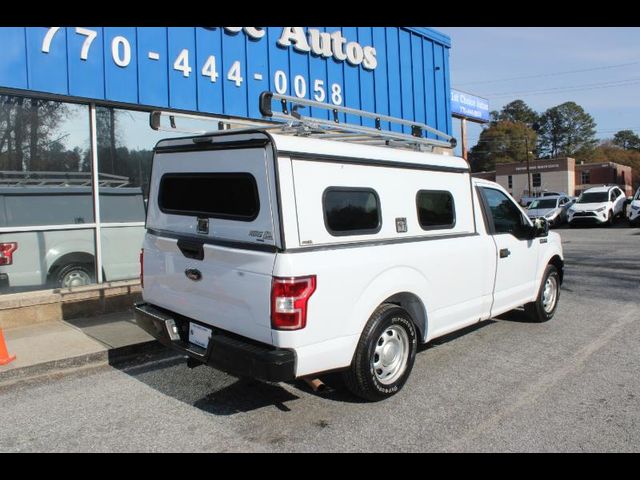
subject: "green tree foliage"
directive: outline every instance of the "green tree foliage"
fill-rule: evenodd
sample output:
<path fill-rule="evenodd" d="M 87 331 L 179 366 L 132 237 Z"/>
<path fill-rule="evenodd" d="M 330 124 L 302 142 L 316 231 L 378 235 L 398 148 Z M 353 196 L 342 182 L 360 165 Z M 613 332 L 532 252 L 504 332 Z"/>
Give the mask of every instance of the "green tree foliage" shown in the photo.
<path fill-rule="evenodd" d="M 549 109 L 542 114 L 539 121 L 539 136 L 538 149 L 541 155 L 548 159 L 562 156 L 592 157 L 597 141 L 595 137 L 595 130 L 596 124 L 593 118 L 580 106 L 573 102 L 566 102 Z"/>
<path fill-rule="evenodd" d="M 621 148 L 625 150 L 640 150 L 640 137 L 631 130 L 621 130 L 616 133 L 613 138 L 612 143 Z"/>
<path fill-rule="evenodd" d="M 522 100 L 517 100 L 513 101 L 503 107 L 497 115 L 497 119 L 500 121 L 520 122 L 525 124 L 529 127 L 532 127 L 539 119 L 539 115 Z"/>
<path fill-rule="evenodd" d="M 504 120 L 497 122 L 481 132 L 479 142 L 469 151 L 469 159 L 474 172 L 494 170 L 496 163 L 505 163 L 527 161 L 527 151 L 531 151 L 535 147 L 537 138 L 536 132 L 523 123 Z M 529 158 L 535 158 L 533 152 Z"/>

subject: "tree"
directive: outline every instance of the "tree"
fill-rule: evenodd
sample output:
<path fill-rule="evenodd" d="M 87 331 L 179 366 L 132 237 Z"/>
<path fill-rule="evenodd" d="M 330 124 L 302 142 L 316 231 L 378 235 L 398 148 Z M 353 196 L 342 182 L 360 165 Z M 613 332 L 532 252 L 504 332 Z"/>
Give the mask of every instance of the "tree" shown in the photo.
<path fill-rule="evenodd" d="M 632 182 L 635 190 L 640 184 L 640 151 L 632 149 L 624 149 L 617 145 L 614 140 L 609 139 L 601 142 L 599 146 L 595 150 L 595 157 L 601 162 L 614 162 L 623 165 L 631 166 L 633 170 L 633 177 Z"/>
<path fill-rule="evenodd" d="M 503 107 L 497 116 L 498 120 L 503 121 L 520 122 L 525 124 L 531 128 L 539 119 L 539 115 L 522 100 L 517 100 L 513 101 Z"/>
<path fill-rule="evenodd" d="M 522 162 L 527 160 L 527 152 L 535 148 L 537 137 L 536 132 L 522 122 L 504 121 L 499 121 L 481 132 L 479 142 L 469 151 L 469 158 L 473 172 L 493 170 L 496 163 Z M 535 152 L 532 152 L 531 158 L 535 158 Z"/>
<path fill-rule="evenodd" d="M 539 121 L 539 139 L 538 148 L 542 155 L 548 158 L 554 158 L 560 156 L 592 156 L 597 143 L 595 136 L 595 130 L 596 124 L 593 118 L 581 107 L 574 102 L 566 102 L 560 105 L 553 107 L 544 112 Z"/>
<path fill-rule="evenodd" d="M 621 130 L 616 133 L 612 141 L 613 144 L 616 145 L 625 150 L 640 150 L 640 137 L 631 130 Z"/>

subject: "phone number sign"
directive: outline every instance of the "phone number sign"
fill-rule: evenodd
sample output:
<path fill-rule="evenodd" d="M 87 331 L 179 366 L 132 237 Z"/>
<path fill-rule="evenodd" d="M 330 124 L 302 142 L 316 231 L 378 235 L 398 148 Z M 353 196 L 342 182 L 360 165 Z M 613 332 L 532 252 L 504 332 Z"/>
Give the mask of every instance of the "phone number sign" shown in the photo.
<path fill-rule="evenodd" d="M 393 27 L 98 27 L 0 27 L 0 87 L 29 90 L 97 100 L 253 118 L 259 118 L 258 96 L 264 90 L 420 121 L 450 133 L 449 67 L 448 63 L 449 45 L 447 37 L 426 29 Z M 310 114 L 328 118 L 328 112 L 312 110 Z"/>

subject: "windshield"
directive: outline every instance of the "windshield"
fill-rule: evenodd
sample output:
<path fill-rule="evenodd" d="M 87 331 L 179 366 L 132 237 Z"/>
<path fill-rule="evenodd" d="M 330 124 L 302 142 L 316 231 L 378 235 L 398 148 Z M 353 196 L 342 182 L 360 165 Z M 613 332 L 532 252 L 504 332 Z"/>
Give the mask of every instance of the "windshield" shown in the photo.
<path fill-rule="evenodd" d="M 557 199 L 539 199 L 541 200 L 536 200 L 531 203 L 528 208 L 531 209 L 541 209 L 556 208 Z"/>
<path fill-rule="evenodd" d="M 608 201 L 608 192 L 584 192 L 580 197 L 576 203 L 600 203 Z"/>

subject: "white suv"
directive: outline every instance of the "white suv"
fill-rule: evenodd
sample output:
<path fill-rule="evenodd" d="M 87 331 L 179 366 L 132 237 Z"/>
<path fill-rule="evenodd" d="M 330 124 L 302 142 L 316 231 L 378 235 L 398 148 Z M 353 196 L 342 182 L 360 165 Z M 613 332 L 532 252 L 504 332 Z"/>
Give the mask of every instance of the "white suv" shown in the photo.
<path fill-rule="evenodd" d="M 640 186 L 635 195 L 630 203 L 628 207 L 628 216 L 629 224 L 631 227 L 640 225 Z"/>
<path fill-rule="evenodd" d="M 604 186 L 591 188 L 583 192 L 575 203 L 568 211 L 568 223 L 572 226 L 578 224 L 591 223 L 612 225 L 615 218 L 623 216 L 626 198 L 621 189 L 616 186 Z"/>

